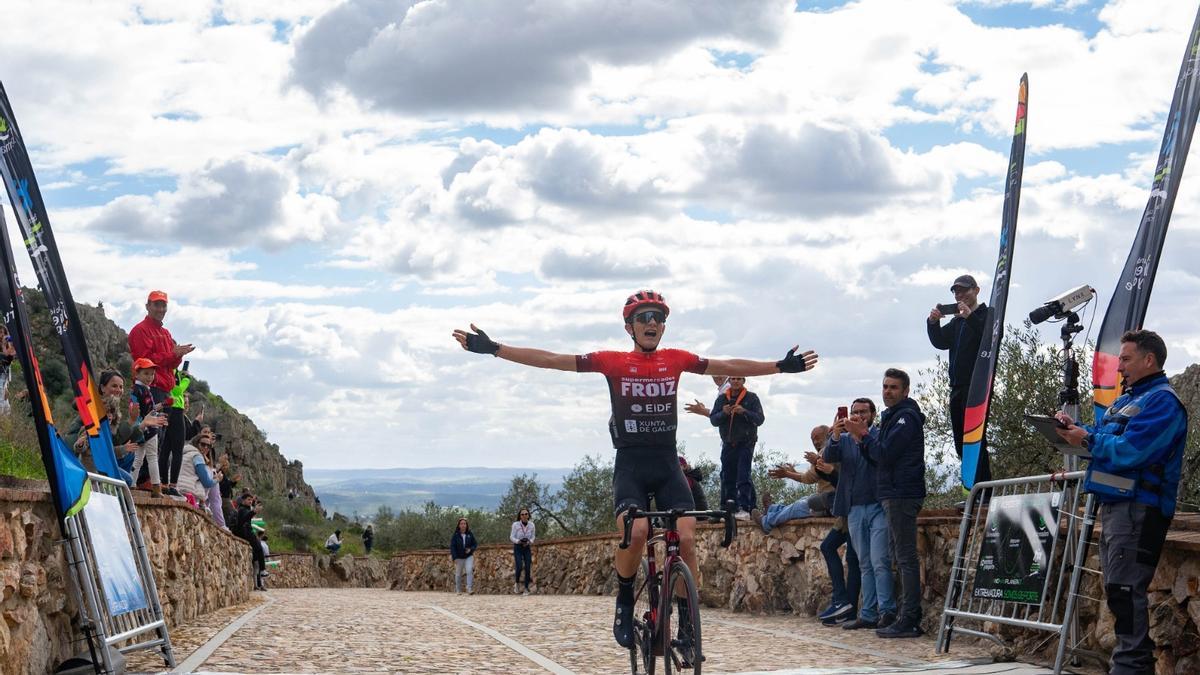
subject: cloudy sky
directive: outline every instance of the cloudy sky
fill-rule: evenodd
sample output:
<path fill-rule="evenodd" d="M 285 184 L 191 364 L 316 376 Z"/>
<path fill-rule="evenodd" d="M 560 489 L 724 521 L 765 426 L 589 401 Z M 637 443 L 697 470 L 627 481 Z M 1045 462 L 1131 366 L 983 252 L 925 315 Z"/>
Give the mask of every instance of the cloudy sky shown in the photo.
<path fill-rule="evenodd" d="M 1027 70 L 1031 83 L 1026 167 L 1008 316 L 1011 322 L 1068 286 L 1092 284 L 1106 307 L 1145 203 L 1196 0 L 860 0 L 712 0 L 427 0 L 95 2 L 6 1 L 0 73 L 27 140 L 77 301 L 98 302 L 126 330 L 142 318 L 146 291 L 159 287 L 172 295 L 167 324 L 179 341 L 195 343 L 191 368 L 307 467 L 570 466 L 586 453 L 607 453 L 608 398 L 601 376 L 537 371 L 460 351 L 449 332 L 474 321 L 501 342 L 568 353 L 628 348 L 618 312 L 627 294 L 653 286 L 673 304 L 664 343 L 706 355 L 777 359 L 794 343 L 820 352 L 821 366 L 812 373 L 753 380 L 767 411 L 761 438 L 771 447 L 797 452 L 807 447 L 807 430 L 857 394 L 877 395 L 881 371 L 892 364 L 916 371 L 934 363 L 922 321 L 958 273 L 973 272 L 990 294 L 1018 79 Z M 1200 359 L 1200 167 L 1194 151 L 1177 203 L 1147 322 L 1168 339 L 1171 373 Z M 679 433 L 691 451 L 717 456 L 715 432 L 701 417 L 685 416 Z M 707 379 L 685 374 L 681 399 L 712 398 Z"/>

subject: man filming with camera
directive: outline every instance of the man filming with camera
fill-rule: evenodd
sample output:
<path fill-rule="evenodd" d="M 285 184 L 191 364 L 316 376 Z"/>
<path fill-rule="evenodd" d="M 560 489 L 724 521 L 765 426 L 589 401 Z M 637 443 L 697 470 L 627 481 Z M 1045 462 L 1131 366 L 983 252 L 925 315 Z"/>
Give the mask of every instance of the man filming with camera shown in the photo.
<path fill-rule="evenodd" d="M 950 289 L 956 301 L 952 304 L 937 305 L 931 311 L 927 319 L 927 331 L 930 342 L 936 349 L 949 351 L 949 382 L 950 386 L 949 409 L 956 452 L 961 461 L 963 451 L 964 417 L 972 375 L 978 356 L 986 318 L 986 303 L 978 303 L 980 288 L 972 275 L 964 274 L 955 279 Z M 986 444 L 986 439 L 982 439 L 978 461 L 976 482 L 991 480 L 991 476 Z M 943 326 L 940 321 L 947 316 L 952 316 L 951 320 Z"/>
<path fill-rule="evenodd" d="M 1099 502 L 1102 525 L 1100 555 L 1108 608 L 1114 613 L 1117 642 L 1110 659 L 1110 674 L 1155 673 L 1154 643 L 1149 634 L 1147 590 L 1155 571 L 1174 512 L 1187 435 L 1187 413 L 1163 371 L 1167 350 L 1161 336 L 1149 330 L 1132 330 L 1122 335 L 1118 366 L 1125 388 L 1096 425 L 1078 425 L 1064 412 L 1056 416 L 1065 427 L 1056 432 L 1067 442 L 1092 454 L 1083 489 L 1095 494 Z"/>

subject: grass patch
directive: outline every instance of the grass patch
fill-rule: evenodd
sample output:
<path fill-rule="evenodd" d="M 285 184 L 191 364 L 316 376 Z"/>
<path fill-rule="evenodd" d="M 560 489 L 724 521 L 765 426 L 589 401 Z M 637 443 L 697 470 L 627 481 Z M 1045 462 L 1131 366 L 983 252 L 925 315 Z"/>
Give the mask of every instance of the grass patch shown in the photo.
<path fill-rule="evenodd" d="M 24 479 L 35 479 L 46 480 L 45 469 L 39 452 L 13 445 L 0 439 L 0 475 L 6 475 Z"/>
<path fill-rule="evenodd" d="M 0 413 L 0 475 L 6 475 L 24 479 L 47 479 L 36 435 L 31 420 L 27 414 Z M 29 408 L 26 402 L 22 407 L 17 401 L 17 407 Z"/>

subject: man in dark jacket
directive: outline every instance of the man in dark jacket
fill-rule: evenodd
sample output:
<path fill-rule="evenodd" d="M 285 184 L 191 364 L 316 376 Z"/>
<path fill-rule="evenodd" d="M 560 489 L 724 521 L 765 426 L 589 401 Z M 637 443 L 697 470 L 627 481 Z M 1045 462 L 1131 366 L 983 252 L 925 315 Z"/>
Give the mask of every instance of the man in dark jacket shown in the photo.
<path fill-rule="evenodd" d="M 751 510 L 756 506 L 757 498 L 751 478 L 751 470 L 754 450 L 757 443 L 757 429 L 765 420 L 762 407 L 757 395 L 745 389 L 745 377 L 730 377 L 730 388 L 718 396 L 712 407 L 710 419 L 712 425 L 718 427 L 722 441 L 721 466 L 721 501 L 735 500 L 738 507 L 735 517 L 741 520 L 749 520 Z"/>
<path fill-rule="evenodd" d="M 876 467 L 877 497 L 883 505 L 902 586 L 901 604 L 896 622 L 876 630 L 877 636 L 890 638 L 917 637 L 922 634 L 921 619 L 919 561 L 917 555 L 917 517 L 925 497 L 924 424 L 925 418 L 916 402 L 909 397 L 910 378 L 906 372 L 891 367 L 884 374 L 882 395 L 886 408 L 883 412 L 877 437 L 869 436 L 866 420 L 851 418 L 844 423 L 845 429 L 859 445 L 861 455 Z"/>
<path fill-rule="evenodd" d="M 951 421 L 956 452 L 961 461 L 963 451 L 964 417 L 973 370 L 978 357 L 987 311 L 987 304 L 978 302 L 979 288 L 973 276 L 964 273 L 955 280 L 951 288 L 958 310 L 944 327 L 939 323 L 945 315 L 935 306 L 927 318 L 927 331 L 930 342 L 936 349 L 949 351 L 949 376 L 950 382 L 949 413 Z M 985 437 L 981 442 L 977 469 L 976 482 L 991 480 L 991 475 Z"/>

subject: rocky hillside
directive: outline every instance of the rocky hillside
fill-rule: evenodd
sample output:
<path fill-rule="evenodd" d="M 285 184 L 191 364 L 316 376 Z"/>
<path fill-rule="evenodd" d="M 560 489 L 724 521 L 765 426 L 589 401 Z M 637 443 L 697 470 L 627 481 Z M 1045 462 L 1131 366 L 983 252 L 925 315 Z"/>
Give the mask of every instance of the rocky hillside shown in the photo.
<path fill-rule="evenodd" d="M 232 465 L 242 476 L 241 484 L 262 495 L 282 495 L 294 488 L 304 503 L 313 504 L 314 490 L 304 481 L 302 464 L 298 461 L 288 461 L 282 454 L 278 446 L 267 441 L 251 419 L 240 413 L 219 396 L 210 390 L 206 382 L 197 379 L 189 390 L 206 397 L 205 420 L 222 438 L 217 444 L 219 452 L 228 453 Z M 51 325 L 43 296 L 38 290 L 24 289 L 36 351 L 46 387 L 53 400 L 54 415 L 62 426 L 75 417 L 66 367 L 58 342 Z M 94 370 L 98 376 L 101 371 L 110 369 L 129 374 L 132 361 L 128 348 L 128 334 L 105 316 L 103 308 L 76 304 Z"/>
<path fill-rule="evenodd" d="M 1189 412 L 1189 436 L 1179 493 L 1181 509 L 1191 511 L 1200 510 L 1200 364 L 1193 364 L 1169 380 Z"/>

